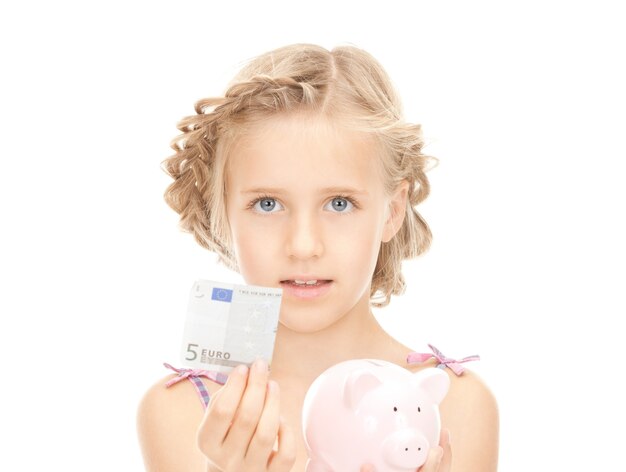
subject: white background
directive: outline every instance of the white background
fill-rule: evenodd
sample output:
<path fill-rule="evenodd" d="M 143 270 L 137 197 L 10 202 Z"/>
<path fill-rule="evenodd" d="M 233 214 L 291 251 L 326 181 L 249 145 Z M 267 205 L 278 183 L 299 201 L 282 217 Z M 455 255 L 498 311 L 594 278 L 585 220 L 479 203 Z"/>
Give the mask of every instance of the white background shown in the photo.
<path fill-rule="evenodd" d="M 240 280 L 215 265 L 215 257 L 177 229 L 177 216 L 161 199 L 169 179 L 158 166 L 169 154 L 177 120 L 192 112 L 195 100 L 220 93 L 240 62 L 272 48 L 296 42 L 313 42 L 329 48 L 350 42 L 371 52 L 389 72 L 404 100 L 407 118 L 423 124 L 429 152 L 441 160 L 431 173 L 432 195 L 421 209 L 435 235 L 430 253 L 405 265 L 409 291 L 378 314 L 383 325 L 401 341 L 421 351 L 429 341 L 454 358 L 479 353 L 483 360 L 472 365 L 494 391 L 501 409 L 501 471 L 554 470 L 626 470 L 624 388 L 619 385 L 625 353 L 619 319 L 625 315 L 624 142 L 625 110 L 624 19 L 615 2 L 398 2 L 181 2 L 23 2 L 4 2 L 0 8 L 1 88 L 0 244 L 1 470 L 142 470 L 135 430 L 135 410 L 142 393 L 165 373 L 161 361 L 176 363 L 188 293 L 194 279 Z"/>

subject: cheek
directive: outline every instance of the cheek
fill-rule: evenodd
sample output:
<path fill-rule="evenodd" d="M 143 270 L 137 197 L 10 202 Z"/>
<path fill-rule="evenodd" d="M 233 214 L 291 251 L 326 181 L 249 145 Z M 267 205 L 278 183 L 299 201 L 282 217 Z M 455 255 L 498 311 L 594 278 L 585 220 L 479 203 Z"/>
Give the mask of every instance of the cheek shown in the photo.
<path fill-rule="evenodd" d="M 270 286 L 276 281 L 271 269 L 275 268 L 281 254 L 280 231 L 279 225 L 272 222 L 272 218 L 252 218 L 247 215 L 236 215 L 231 220 L 231 233 L 234 256 L 237 261 L 240 274 L 248 284 Z"/>
<path fill-rule="evenodd" d="M 328 251 L 336 256 L 338 262 L 342 264 L 344 268 L 355 274 L 363 274 L 364 278 L 369 280 L 374 270 L 378 255 L 381 241 L 381 230 L 379 222 L 374 218 L 359 220 L 355 219 L 332 229 L 326 245 Z"/>
<path fill-rule="evenodd" d="M 376 245 L 380 238 L 374 222 L 372 221 L 364 221 L 352 220 L 333 227 L 329 229 L 329 236 L 327 244 L 336 249 L 341 246 L 341 253 L 359 253 L 361 254 Z"/>

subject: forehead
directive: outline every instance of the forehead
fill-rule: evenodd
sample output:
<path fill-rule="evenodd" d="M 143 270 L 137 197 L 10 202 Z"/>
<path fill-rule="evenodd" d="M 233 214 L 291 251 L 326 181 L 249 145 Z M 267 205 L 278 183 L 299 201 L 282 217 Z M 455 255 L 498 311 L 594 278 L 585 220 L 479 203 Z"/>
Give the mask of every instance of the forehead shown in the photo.
<path fill-rule="evenodd" d="M 329 119 L 317 116 L 288 115 L 271 118 L 251 129 L 235 143 L 227 159 L 226 172 L 227 186 L 237 187 L 251 183 L 284 186 L 289 183 L 300 188 L 349 185 L 362 187 L 381 186 L 381 153 L 377 142 L 373 136 L 364 133 L 351 130 Z"/>

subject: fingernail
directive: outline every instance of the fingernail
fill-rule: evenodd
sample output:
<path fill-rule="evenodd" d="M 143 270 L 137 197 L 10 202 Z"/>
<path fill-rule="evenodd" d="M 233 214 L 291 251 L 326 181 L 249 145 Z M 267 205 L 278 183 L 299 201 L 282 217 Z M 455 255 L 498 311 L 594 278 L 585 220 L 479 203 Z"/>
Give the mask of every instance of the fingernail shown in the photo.
<path fill-rule="evenodd" d="M 253 365 L 253 366 L 257 371 L 262 372 L 266 372 L 268 368 L 266 362 L 261 358 L 257 358 Z"/>
<path fill-rule="evenodd" d="M 277 382 L 273 380 L 269 380 L 268 383 L 268 387 L 269 391 L 273 393 L 277 393 L 279 388 Z"/>
<path fill-rule="evenodd" d="M 245 365 L 238 365 L 235 370 L 237 374 L 242 375 L 246 375 L 248 371 L 248 367 Z"/>

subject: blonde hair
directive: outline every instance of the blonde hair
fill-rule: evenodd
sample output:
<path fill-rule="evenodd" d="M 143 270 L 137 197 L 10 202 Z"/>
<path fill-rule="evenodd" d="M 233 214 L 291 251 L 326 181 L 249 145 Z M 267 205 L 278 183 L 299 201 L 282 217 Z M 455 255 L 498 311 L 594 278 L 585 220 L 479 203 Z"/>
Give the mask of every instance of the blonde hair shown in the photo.
<path fill-rule="evenodd" d="M 365 51 L 351 46 L 340 46 L 329 51 L 316 45 L 297 44 L 284 47 L 259 56 L 243 67 L 230 84 L 223 97 L 209 98 L 198 101 L 195 106 L 196 114 L 182 119 L 177 126 L 181 133 L 171 144 L 176 153 L 162 162 L 162 169 L 174 179 L 165 192 L 165 199 L 169 206 L 180 214 L 180 228 L 193 234 L 200 245 L 218 254 L 220 262 L 238 272 L 237 264 L 231 249 L 230 232 L 225 212 L 225 164 L 229 150 L 235 141 L 254 125 L 277 113 L 312 112 L 349 124 L 352 128 L 374 135 L 382 149 L 382 166 L 386 192 L 390 195 L 403 179 L 409 182 L 405 220 L 400 229 L 390 241 L 381 245 L 371 284 L 370 303 L 381 308 L 389 303 L 390 296 L 404 293 L 405 281 L 400 268 L 403 259 L 416 257 L 428 249 L 432 237 L 429 227 L 414 207 L 425 199 L 429 192 L 429 183 L 424 171 L 434 159 L 422 153 L 423 142 L 420 125 L 403 121 L 400 101 L 386 73 L 375 59 Z"/>

